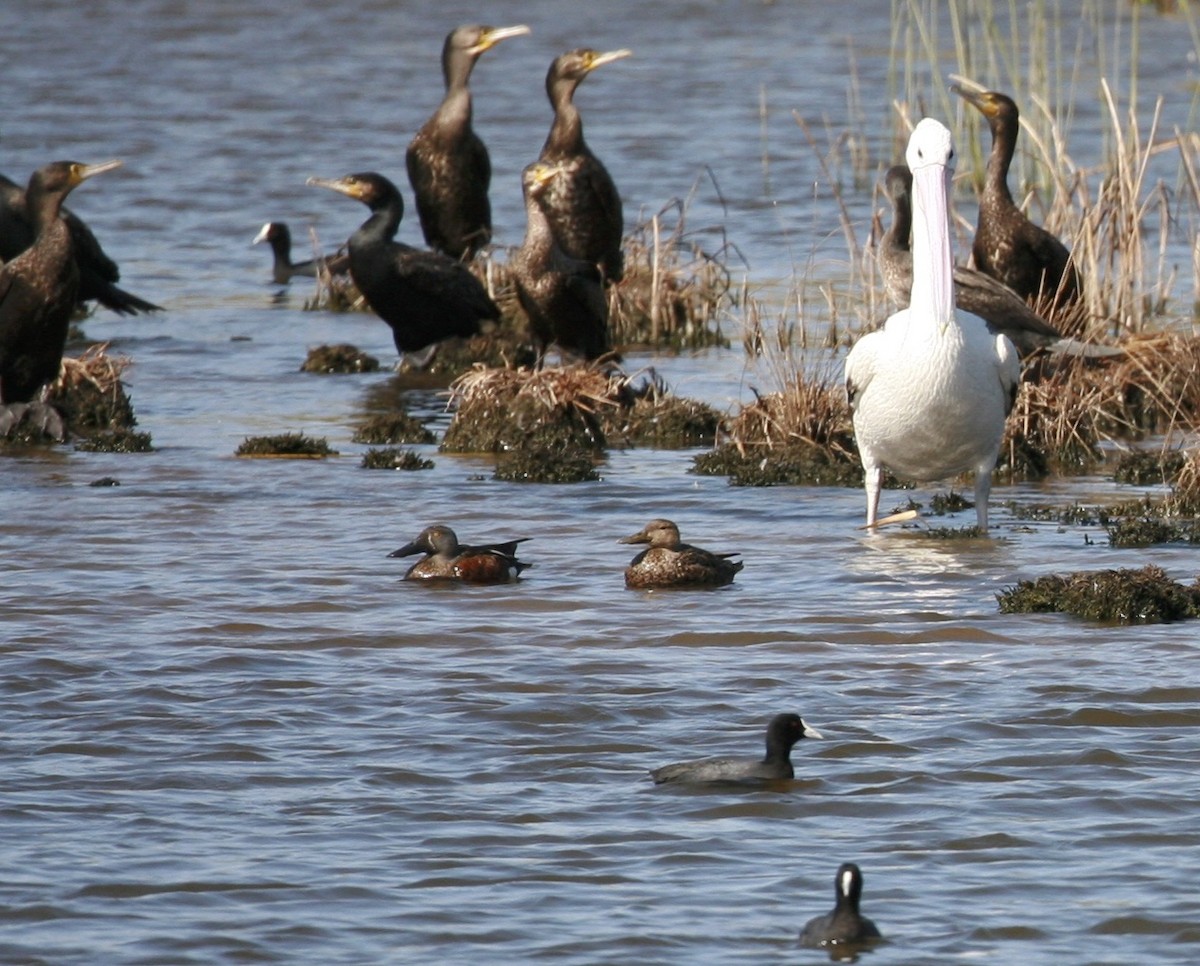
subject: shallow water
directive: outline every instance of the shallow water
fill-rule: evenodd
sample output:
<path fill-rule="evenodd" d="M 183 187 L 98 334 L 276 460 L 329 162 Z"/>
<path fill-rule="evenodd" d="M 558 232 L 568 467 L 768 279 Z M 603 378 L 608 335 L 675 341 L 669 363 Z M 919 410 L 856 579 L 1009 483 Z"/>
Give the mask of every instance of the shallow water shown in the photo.
<path fill-rule="evenodd" d="M 85 327 L 136 360 L 128 378 L 141 427 L 154 435 L 151 456 L 49 452 L 2 461 L 3 622 L 0 961 L 61 963 L 304 962 L 822 962 L 825 954 L 795 947 L 799 926 L 830 907 L 836 865 L 857 860 L 866 876 L 864 907 L 891 940 L 863 962 L 1194 963 L 1200 931 L 1195 881 L 1200 720 L 1195 627 L 1102 628 L 1055 616 L 1000 616 L 993 594 L 1040 572 L 1156 563 L 1190 580 L 1193 550 L 1113 551 L 1095 529 L 1016 522 L 1003 500 L 1101 500 L 1123 490 L 1099 477 L 995 490 L 996 541 L 943 544 L 903 534 L 863 537 L 861 492 L 818 488 L 739 489 L 687 473 L 693 453 L 612 452 L 600 483 L 548 488 L 492 482 L 488 460 L 437 455 L 429 473 L 362 472 L 351 431 L 393 376 L 315 377 L 297 372 L 307 346 L 345 340 L 392 361 L 389 331 L 371 316 L 303 313 L 304 282 L 276 301 L 264 251 L 248 246 L 262 221 L 280 217 L 333 243 L 362 219 L 356 207 L 302 185 L 306 177 L 376 167 L 401 177 L 403 144 L 439 98 L 436 55 L 448 26 L 478 16 L 467 4 L 248 4 L 229 1 L 48 2 L 0 14 L 7 47 L 2 169 L 14 177 L 53 157 L 125 158 L 126 170 L 88 184 L 71 201 L 121 263 L 127 287 L 168 307 L 148 320 L 96 315 Z M 690 224 L 724 224 L 760 282 L 786 277 L 822 245 L 838 258 L 837 216 L 790 111 L 815 119 L 845 111 L 847 40 L 855 30 L 861 97 L 885 111 L 889 3 L 862 5 L 853 22 L 839 5 L 706 3 L 560 5 L 538 0 L 487 11 L 494 23 L 530 22 L 535 32 L 490 52 L 476 71 L 477 123 L 493 150 L 498 240 L 515 244 L 522 231 L 516 172 L 539 148 L 549 116 L 540 85 L 549 59 L 568 46 L 634 47 L 636 58 L 606 68 L 580 91 L 590 141 L 618 176 L 631 218 L 700 183 Z M 503 588 L 411 587 L 388 553 L 433 521 L 449 521 L 466 540 L 530 536 L 526 579 Z M 631 549 L 614 543 L 654 516 L 672 517 L 695 543 L 746 555 L 735 585 L 712 593 L 629 593 L 620 580 Z M 796 747 L 797 782 L 759 789 L 654 788 L 645 769 L 688 757 L 757 752 L 767 718 L 794 709 L 826 736 Z M 735 350 L 629 360 L 656 366 L 677 391 L 726 407 L 772 385 Z M 1179 115 L 1195 69 L 1181 25 L 1150 20 L 1142 27 L 1161 54 L 1146 71 Z M 326 437 L 343 456 L 320 463 L 233 459 L 244 435 L 299 430 Z M 445 424 L 444 399 L 429 391 L 405 400 Z M 848 197 L 855 217 L 870 215 L 866 185 Z M 764 88 L 770 105 L 765 146 L 758 107 Z"/>

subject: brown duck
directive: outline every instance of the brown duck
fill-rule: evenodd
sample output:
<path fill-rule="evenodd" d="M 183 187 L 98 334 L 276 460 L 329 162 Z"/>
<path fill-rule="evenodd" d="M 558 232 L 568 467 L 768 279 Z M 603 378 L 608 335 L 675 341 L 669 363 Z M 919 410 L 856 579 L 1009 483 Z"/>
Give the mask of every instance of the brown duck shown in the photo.
<path fill-rule="evenodd" d="M 391 557 L 403 557 L 422 552 L 425 556 L 407 571 L 404 580 L 453 580 L 466 583 L 485 584 L 504 583 L 516 579 L 530 564 L 516 558 L 517 545 L 529 538 L 523 538 L 501 543 L 470 546 L 460 544 L 454 531 L 443 524 L 426 527 L 413 541 L 387 555 Z"/>
<path fill-rule="evenodd" d="M 640 532 L 617 541 L 624 544 L 649 544 L 650 546 L 635 557 L 625 571 L 625 586 L 633 589 L 718 587 L 732 583 L 734 577 L 743 567 L 743 562 L 731 560 L 737 553 L 716 554 L 681 542 L 678 528 L 675 523 L 664 519 L 651 520 Z"/>
<path fill-rule="evenodd" d="M 1006 95 L 993 91 L 975 92 L 955 85 L 952 90 L 981 112 L 987 120 L 993 138 L 981 195 L 973 252 L 975 264 L 979 270 L 1003 283 L 1025 299 L 1048 298 L 1057 309 L 1076 302 L 1081 294 L 1081 283 L 1068 249 L 1058 238 L 1031 222 L 1015 204 L 1007 183 L 1008 172 L 1014 155 L 1019 126 L 1019 113 L 1015 102 Z"/>

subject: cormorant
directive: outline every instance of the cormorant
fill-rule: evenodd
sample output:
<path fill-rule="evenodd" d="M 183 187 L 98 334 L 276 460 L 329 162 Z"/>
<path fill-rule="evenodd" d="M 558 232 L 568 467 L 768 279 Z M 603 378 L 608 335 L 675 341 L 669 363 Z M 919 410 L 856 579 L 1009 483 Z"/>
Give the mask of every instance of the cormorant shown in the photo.
<path fill-rule="evenodd" d="M 471 546 L 461 545 L 452 529 L 442 524 L 425 528 L 413 541 L 387 555 L 391 557 L 403 557 L 421 553 L 426 555 L 406 572 L 405 580 L 455 580 L 468 583 L 485 584 L 503 583 L 516 579 L 530 564 L 517 558 L 517 546 L 529 538 L 521 538 L 501 543 Z"/>
<path fill-rule="evenodd" d="M 883 468 L 909 480 L 931 481 L 974 471 L 977 522 L 981 535 L 987 535 L 989 490 L 1007 417 L 1015 401 L 1021 371 L 1015 347 L 1007 337 L 992 335 L 980 317 L 955 310 L 948 199 L 954 154 L 949 130 L 937 121 L 927 117 L 918 123 L 909 141 L 905 159 L 913 175 L 913 282 L 909 307 L 892 314 L 881 329 L 863 335 L 852 348 L 845 362 L 845 380 L 858 450 L 863 463 L 868 527 L 876 524 Z"/>
<path fill-rule="evenodd" d="M 469 337 L 479 333 L 481 322 L 500 319 L 500 312 L 480 282 L 465 265 L 443 254 L 419 250 L 394 240 L 403 215 L 403 199 L 395 185 L 379 173 L 365 172 L 334 179 L 309 178 L 307 184 L 328 188 L 366 204 L 372 214 L 348 240 L 350 275 L 369 305 L 392 329 L 395 345 L 400 354 L 415 353 L 450 337 Z"/>
<path fill-rule="evenodd" d="M 606 280 L 616 282 L 624 275 L 622 242 L 624 227 L 621 197 L 609 173 L 584 140 L 582 120 L 573 99 L 576 88 L 597 67 L 631 55 L 631 50 L 623 49 L 605 53 L 583 48 L 562 54 L 551 63 L 546 79 L 546 92 L 556 115 L 538 160 L 566 165 L 567 176 L 556 180 L 549 193 L 546 209 L 555 236 L 567 254 L 600 265 Z"/>
<path fill-rule="evenodd" d="M 300 262 L 291 262 L 291 234 L 288 225 L 282 222 L 267 222 L 253 240 L 252 244 L 268 242 L 273 252 L 272 278 L 274 282 L 281 285 L 287 284 L 294 276 L 317 277 L 319 263 L 330 274 L 346 274 L 349 270 L 349 256 L 344 252 L 339 252 L 317 259 L 312 259 Z"/>
<path fill-rule="evenodd" d="M 41 388 L 58 378 L 69 322 L 78 300 L 80 274 L 75 249 L 74 234 L 60 215 L 62 203 L 71 190 L 88 178 L 120 166 L 120 160 L 90 166 L 64 160 L 40 167 L 31 177 L 26 193 L 26 210 L 34 233 L 32 244 L 0 267 L 0 400 L 5 406 L 0 418 L 0 433 L 7 433 L 30 408 L 45 410 L 37 415 L 43 426 L 61 439 L 63 432 L 61 419 L 51 408 L 33 400 Z"/>
<path fill-rule="evenodd" d="M 1062 341 L 1061 333 L 1034 312 L 1024 300 L 1002 283 L 979 271 L 955 264 L 953 271 L 955 304 L 958 309 L 982 317 L 993 335 L 1004 334 L 1013 342 L 1021 357 Z M 880 243 L 879 262 L 889 297 L 900 305 L 909 305 L 913 274 L 913 263 L 910 239 L 912 220 L 911 200 L 912 174 L 906 165 L 894 165 L 885 174 L 886 191 L 893 205 L 893 221 Z"/>
<path fill-rule="evenodd" d="M 623 544 L 649 544 L 648 548 L 635 556 L 625 571 L 625 586 L 634 589 L 718 587 L 732 583 L 736 574 L 744 567 L 743 561 L 730 559 L 739 553 L 715 553 L 682 542 L 677 524 L 669 520 L 656 519 L 650 521 L 640 532 L 617 540 Z"/>
<path fill-rule="evenodd" d="M 468 259 L 490 241 L 492 230 L 490 203 L 488 197 L 491 174 L 490 160 L 486 147 L 472 129 L 472 105 L 469 78 L 478 56 L 504 39 L 530 33 L 528 25 L 498 28 L 476 25 L 459 26 L 446 37 L 442 55 L 445 94 L 442 103 L 409 144 L 405 160 L 424 237 L 429 247 L 457 259 Z"/>
<path fill-rule="evenodd" d="M 1082 293 L 1081 281 L 1067 248 L 1058 238 L 1033 223 L 1015 205 L 1007 183 L 1008 172 L 1014 154 L 1019 127 L 1019 112 L 1013 100 L 1002 93 L 992 91 L 974 92 L 955 85 L 952 90 L 981 112 L 990 126 L 992 141 L 979 208 L 973 251 L 975 265 L 979 270 L 1005 284 L 1023 298 L 1049 302 L 1057 309 L 1077 301 Z"/>
<path fill-rule="evenodd" d="M 650 774 L 656 784 L 669 783 L 782 781 L 794 778 L 794 767 L 789 756 L 796 742 L 805 738 L 821 738 L 822 734 L 805 724 L 799 715 L 790 713 L 776 715 L 769 721 L 765 734 L 766 754 L 764 758 L 709 758 L 672 764 L 651 770 Z"/>
<path fill-rule="evenodd" d="M 830 913 L 810 919 L 800 932 L 799 942 L 802 947 L 817 948 L 857 943 L 867 943 L 882 938 L 879 930 L 871 920 L 860 913 L 859 908 L 863 883 L 862 873 L 856 863 L 846 862 L 839 867 L 835 876 L 835 907 Z"/>
<path fill-rule="evenodd" d="M 596 264 L 572 257 L 563 252 L 551 230 L 545 211 L 547 193 L 566 175 L 565 166 L 538 161 L 526 167 L 522 176 L 527 222 L 524 243 L 509 262 L 520 303 L 526 313 L 542 355 L 550 343 L 556 343 L 564 350 L 577 353 L 591 360 L 605 354 L 611 348 L 608 324 L 608 305 L 601 275 Z"/>
<path fill-rule="evenodd" d="M 161 311 L 161 307 L 140 298 L 120 288 L 115 284 L 120 279 L 119 268 L 103 250 L 90 228 L 66 207 L 60 213 L 71 234 L 75 259 L 79 268 L 78 302 L 96 301 L 115 312 L 124 315 L 155 311 Z M 26 189 L 0 174 L 0 262 L 9 262 L 33 243 L 35 231 L 28 207 Z"/>

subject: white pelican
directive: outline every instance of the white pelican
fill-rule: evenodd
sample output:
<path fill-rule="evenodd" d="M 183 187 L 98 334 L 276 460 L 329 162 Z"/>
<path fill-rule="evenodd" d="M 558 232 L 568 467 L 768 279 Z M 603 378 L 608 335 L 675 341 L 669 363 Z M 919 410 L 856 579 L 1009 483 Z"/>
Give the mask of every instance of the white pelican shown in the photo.
<path fill-rule="evenodd" d="M 992 335 L 982 318 L 955 309 L 948 199 L 954 156 L 949 130 L 936 120 L 927 117 L 918 123 L 907 146 L 906 161 L 913 175 L 913 279 L 909 307 L 892 314 L 881 329 L 860 337 L 846 359 L 845 378 L 857 443 L 864 468 L 868 527 L 876 524 L 883 469 L 916 481 L 934 481 L 972 470 L 976 474 L 974 491 L 979 532 L 987 534 L 987 503 L 1006 418 L 1013 405 L 1019 382 L 1019 363 L 1015 347 L 1005 335 Z"/>

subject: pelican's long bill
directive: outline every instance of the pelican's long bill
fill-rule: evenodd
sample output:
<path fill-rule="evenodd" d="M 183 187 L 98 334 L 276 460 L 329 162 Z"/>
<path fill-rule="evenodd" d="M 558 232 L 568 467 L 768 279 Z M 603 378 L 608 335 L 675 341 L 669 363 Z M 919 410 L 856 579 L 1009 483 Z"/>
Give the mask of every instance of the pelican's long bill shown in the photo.
<path fill-rule="evenodd" d="M 948 323 L 953 317 L 955 307 L 953 285 L 953 262 L 951 247 L 948 197 L 953 170 L 952 163 L 942 163 L 936 155 L 928 160 L 917 151 L 911 151 L 907 160 L 913 176 L 913 279 L 911 304 L 929 308 L 938 322 Z"/>

